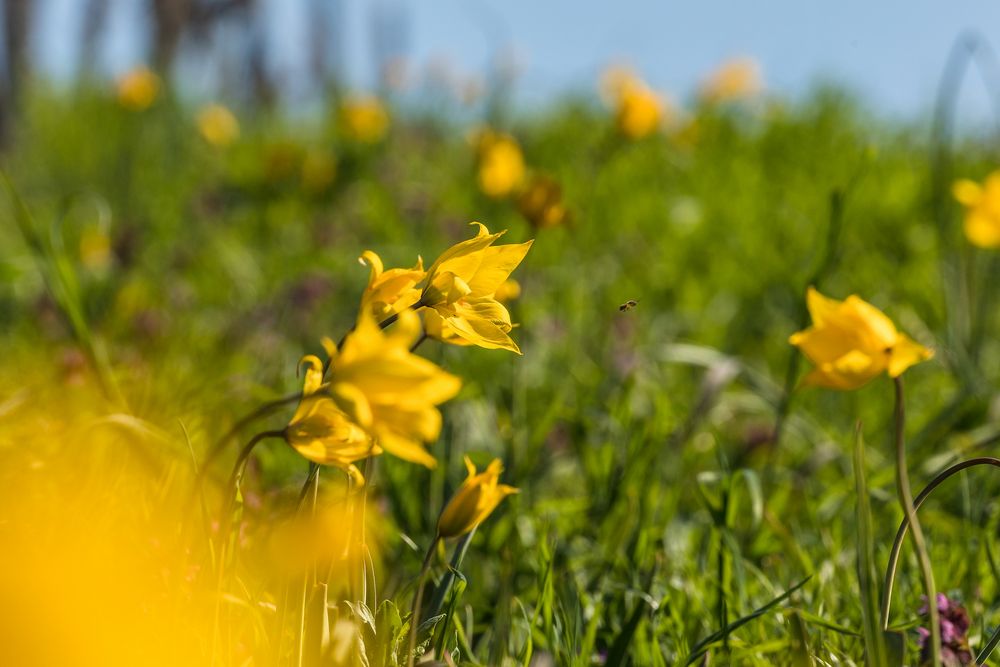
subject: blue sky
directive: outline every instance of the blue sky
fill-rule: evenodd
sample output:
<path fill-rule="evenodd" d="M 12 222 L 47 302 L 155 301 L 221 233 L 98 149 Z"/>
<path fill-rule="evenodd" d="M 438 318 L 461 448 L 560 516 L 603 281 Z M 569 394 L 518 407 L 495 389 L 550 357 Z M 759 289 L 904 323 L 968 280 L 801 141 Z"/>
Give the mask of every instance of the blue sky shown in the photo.
<path fill-rule="evenodd" d="M 654 85 L 683 99 L 706 72 L 728 57 L 747 55 L 759 60 L 769 89 L 794 97 L 822 78 L 845 83 L 886 114 L 913 116 L 927 111 L 950 46 L 963 30 L 974 29 L 1000 42 L 1000 3 L 987 0 L 837 0 L 657 0 L 258 0 L 266 14 L 265 26 L 283 72 L 292 71 L 306 59 L 299 46 L 309 28 L 307 5 L 317 2 L 342 16 L 342 52 L 349 79 L 361 88 L 373 83 L 371 27 L 375 15 L 405 16 L 404 53 L 417 70 L 446 61 L 451 69 L 470 75 L 485 72 L 496 54 L 512 54 L 522 70 L 516 94 L 525 102 L 537 102 L 563 90 L 592 90 L 598 73 L 609 61 L 628 61 Z M 35 50 L 44 68 L 57 79 L 73 69 L 72 34 L 80 5 L 74 0 L 42 0 L 44 29 L 38 36 Z M 118 71 L 144 58 L 140 0 L 113 0 L 118 18 L 105 52 L 106 70 Z M 969 86 L 967 105 L 986 108 L 979 85 Z"/>

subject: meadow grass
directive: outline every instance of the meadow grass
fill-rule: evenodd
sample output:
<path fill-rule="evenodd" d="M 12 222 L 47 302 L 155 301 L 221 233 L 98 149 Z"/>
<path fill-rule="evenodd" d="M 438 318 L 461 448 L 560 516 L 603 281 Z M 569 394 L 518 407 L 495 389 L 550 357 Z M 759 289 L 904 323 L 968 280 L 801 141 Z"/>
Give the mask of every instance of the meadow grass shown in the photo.
<path fill-rule="evenodd" d="M 915 664 L 922 583 L 911 545 L 902 547 L 886 647 L 878 627 L 879 589 L 902 512 L 895 498 L 892 382 L 883 377 L 852 393 L 793 388 L 809 364 L 787 339 L 808 324 L 804 295 L 810 284 L 840 298 L 856 292 L 937 355 L 907 372 L 907 452 L 914 494 L 961 457 L 993 455 L 997 440 L 995 387 L 1000 368 L 996 253 L 968 246 L 950 189 L 954 177 L 981 178 L 997 166 L 994 144 L 971 136 L 948 145 L 944 167 L 926 125 L 878 119 L 841 91 L 821 90 L 796 102 L 773 99 L 697 108 L 688 130 L 625 141 L 599 104 L 571 97 L 532 114 L 499 113 L 491 122 L 518 138 L 528 166 L 558 181 L 571 219 L 551 229 L 532 229 L 513 203 L 481 194 L 467 125 L 416 110 L 394 111 L 388 137 L 373 145 L 350 144 L 330 118 L 299 121 L 271 112 L 241 117 L 242 136 L 228 148 L 211 147 L 196 133 L 192 112 L 168 96 L 140 114 L 122 108 L 103 92 L 82 89 L 71 96 L 35 91 L 4 169 L 13 185 L 0 231 L 0 536 L 3 589 L 11 601 L 0 634 L 9 657 L 97 664 L 111 654 L 126 664 L 353 664 L 360 659 L 350 632 L 360 633 L 368 665 L 404 664 L 408 609 L 439 512 L 463 479 L 463 454 L 482 467 L 496 456 L 506 465 L 503 481 L 519 488 L 466 540 L 432 553 L 431 580 L 453 579 L 442 617 L 420 636 L 440 660 L 486 665 L 866 664 Z M 212 445 L 235 421 L 263 403 L 301 390 L 295 363 L 350 330 L 369 273 L 355 259 L 372 248 L 391 266 L 410 266 L 469 236 L 470 219 L 507 232 L 504 242 L 536 241 L 516 274 L 522 295 L 510 305 L 521 355 L 425 342 L 418 352 L 465 380 L 461 395 L 443 406 L 445 428 L 430 450 L 440 463 L 433 471 L 384 455 L 366 472 L 371 557 L 345 561 L 344 581 L 286 577 L 270 542 L 305 493 L 344 511 L 345 475 L 327 467 L 305 488 L 309 463 L 282 442 L 265 442 L 253 452 L 237 504 L 234 540 L 218 537 L 228 474 L 241 446 L 254 432 L 285 427 L 294 405 L 256 422 L 205 469 L 205 495 L 192 496 L 193 482 Z M 975 467 L 942 483 L 920 511 L 937 585 L 970 611 L 972 648 L 981 649 L 997 624 L 998 474 L 990 467 Z M 302 180 L 303 160 L 317 154 L 336 156 L 336 177 L 318 187 Z M 335 514 L 327 529 L 341 534 L 358 519 Z M 215 573 L 220 542 L 233 562 Z M 109 249 L 85 252 L 95 234 Z"/>

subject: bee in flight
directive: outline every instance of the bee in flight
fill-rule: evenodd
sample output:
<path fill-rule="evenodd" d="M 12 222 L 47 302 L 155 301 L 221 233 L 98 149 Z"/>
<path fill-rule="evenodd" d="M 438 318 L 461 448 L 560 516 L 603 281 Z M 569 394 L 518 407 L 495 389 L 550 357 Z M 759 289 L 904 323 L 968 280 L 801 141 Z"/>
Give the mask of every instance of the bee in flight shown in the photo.
<path fill-rule="evenodd" d="M 620 305 L 619 309 L 622 313 L 630 310 L 636 307 L 638 303 L 638 301 L 634 299 L 630 299 Z"/>

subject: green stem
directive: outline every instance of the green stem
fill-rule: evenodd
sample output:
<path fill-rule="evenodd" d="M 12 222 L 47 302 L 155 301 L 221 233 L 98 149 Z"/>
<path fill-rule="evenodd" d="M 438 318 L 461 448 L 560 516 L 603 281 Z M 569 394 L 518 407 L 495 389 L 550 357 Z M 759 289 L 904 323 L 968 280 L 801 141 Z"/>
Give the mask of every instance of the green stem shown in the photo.
<path fill-rule="evenodd" d="M 418 578 L 418 586 L 413 599 L 410 619 L 409 640 L 408 644 L 407 663 L 408 667 L 413 667 L 415 663 L 415 654 L 416 645 L 417 631 L 419 624 L 421 601 L 425 588 L 426 579 L 434 553 L 440 540 L 440 536 L 436 536 L 425 555 Z"/>
<path fill-rule="evenodd" d="M 307 597 L 312 568 L 307 568 L 302 578 L 302 591 L 300 599 L 297 658 L 297 667 L 302 667 L 305 652 L 306 619 Z M 319 483 L 319 464 L 311 462 L 309 472 L 300 494 L 296 510 L 296 515 L 300 511 L 302 503 L 307 496 L 311 496 L 310 511 L 310 517 L 315 517 Z"/>
<path fill-rule="evenodd" d="M 941 667 L 941 640 L 936 590 L 932 567 L 922 529 L 917 516 L 910 487 L 906 458 L 904 434 L 905 420 L 904 392 L 902 378 L 898 376 L 895 380 L 895 408 L 894 412 L 897 486 L 899 497 L 907 522 L 911 526 L 914 545 L 922 575 L 929 616 L 931 644 L 932 667 Z"/>
<path fill-rule="evenodd" d="M 463 561 L 476 530 L 474 527 L 470 532 L 463 536 L 456 548 L 453 554 L 448 571 L 435 591 L 431 604 L 429 618 L 438 615 L 443 607 L 446 598 L 456 578 L 454 573 L 459 570 Z"/>

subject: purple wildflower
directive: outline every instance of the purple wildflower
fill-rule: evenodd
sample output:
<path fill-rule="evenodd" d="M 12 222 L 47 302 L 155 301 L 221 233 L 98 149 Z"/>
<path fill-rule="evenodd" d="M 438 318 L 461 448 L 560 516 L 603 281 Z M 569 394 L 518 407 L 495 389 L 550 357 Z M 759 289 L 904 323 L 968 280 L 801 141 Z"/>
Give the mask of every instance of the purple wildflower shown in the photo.
<path fill-rule="evenodd" d="M 939 613 L 939 622 L 942 646 L 941 651 L 941 661 L 944 667 L 962 667 L 973 664 L 973 657 L 968 642 L 967 633 L 970 626 L 970 619 L 965 609 L 942 593 L 937 594 L 937 605 Z M 920 655 L 921 665 L 931 664 L 930 645 L 930 630 L 921 626 L 918 630 L 920 637 Z M 926 599 L 920 610 L 921 616 L 928 616 L 928 610 Z"/>

